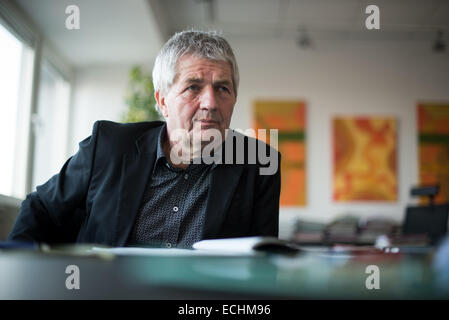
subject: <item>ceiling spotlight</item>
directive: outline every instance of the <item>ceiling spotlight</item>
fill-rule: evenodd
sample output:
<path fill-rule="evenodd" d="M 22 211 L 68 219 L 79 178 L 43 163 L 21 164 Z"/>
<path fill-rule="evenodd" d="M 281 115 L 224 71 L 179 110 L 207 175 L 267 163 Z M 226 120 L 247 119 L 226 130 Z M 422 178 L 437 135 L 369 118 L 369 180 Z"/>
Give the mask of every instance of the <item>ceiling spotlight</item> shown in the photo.
<path fill-rule="evenodd" d="M 300 34 L 298 37 L 296 41 L 297 44 L 300 48 L 305 49 L 310 48 L 312 44 L 312 40 L 311 39 L 308 35 L 305 29 L 301 30 L 300 29 Z"/>
<path fill-rule="evenodd" d="M 196 0 L 196 2 L 202 4 L 204 7 L 205 12 L 207 21 L 213 23 L 215 19 L 215 0 Z"/>
<path fill-rule="evenodd" d="M 445 52 L 446 46 L 446 45 L 443 39 L 443 32 L 440 30 L 438 30 L 437 35 L 437 37 L 433 45 L 433 51 L 439 53 Z"/>

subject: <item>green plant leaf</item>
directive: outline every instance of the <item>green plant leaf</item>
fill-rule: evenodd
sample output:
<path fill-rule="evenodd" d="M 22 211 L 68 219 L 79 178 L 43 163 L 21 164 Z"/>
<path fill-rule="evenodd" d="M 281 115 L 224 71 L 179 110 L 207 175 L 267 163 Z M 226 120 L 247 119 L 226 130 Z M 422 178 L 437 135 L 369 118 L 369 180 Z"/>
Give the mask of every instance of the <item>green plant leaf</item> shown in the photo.
<path fill-rule="evenodd" d="M 164 120 L 155 108 L 154 88 L 151 75 L 144 74 L 140 66 L 133 66 L 129 73 L 129 80 L 124 102 L 128 105 L 128 110 L 122 117 L 122 122 L 138 122 L 145 121 Z"/>

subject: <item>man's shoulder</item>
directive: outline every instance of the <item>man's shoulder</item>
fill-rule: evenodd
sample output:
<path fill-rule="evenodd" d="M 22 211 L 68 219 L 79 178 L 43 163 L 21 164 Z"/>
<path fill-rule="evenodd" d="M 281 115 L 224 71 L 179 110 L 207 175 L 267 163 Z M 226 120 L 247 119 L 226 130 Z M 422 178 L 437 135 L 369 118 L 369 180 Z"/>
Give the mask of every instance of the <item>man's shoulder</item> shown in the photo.
<path fill-rule="evenodd" d="M 272 175 L 279 171 L 281 156 L 280 152 L 275 148 L 261 139 L 258 139 L 242 133 L 236 130 L 230 130 L 226 139 L 224 148 L 224 152 L 222 161 L 227 164 L 234 164 L 239 165 L 244 164 L 246 168 L 251 168 L 251 170 L 257 170 L 265 175 Z"/>
<path fill-rule="evenodd" d="M 161 121 L 150 121 L 131 123 L 121 123 L 105 120 L 99 120 L 95 122 L 94 127 L 98 125 L 98 129 L 109 134 L 120 136 L 122 135 L 129 136 L 129 135 L 138 137 L 139 135 L 144 133 L 151 129 L 155 129 L 159 128 L 164 125 L 165 122 Z"/>
<path fill-rule="evenodd" d="M 236 138 L 236 139 L 229 140 L 228 138 L 226 142 L 238 143 L 241 141 L 245 142 L 244 143 L 244 147 L 246 152 L 248 152 L 250 144 L 251 145 L 255 145 L 257 146 L 257 150 L 260 148 L 265 149 L 265 151 L 269 154 L 278 154 L 279 158 L 280 157 L 280 153 L 277 149 L 272 147 L 272 146 L 261 139 L 256 138 L 250 136 L 243 133 L 238 130 L 230 129 L 229 133 L 228 133 L 232 138 L 232 136 Z"/>
<path fill-rule="evenodd" d="M 123 149 L 134 148 L 136 140 L 145 135 L 149 135 L 153 134 L 156 138 L 161 128 L 166 123 L 161 121 L 154 121 L 131 123 L 120 123 L 104 120 L 95 121 L 93 133 L 97 135 L 97 139 L 101 146 L 114 149 Z"/>

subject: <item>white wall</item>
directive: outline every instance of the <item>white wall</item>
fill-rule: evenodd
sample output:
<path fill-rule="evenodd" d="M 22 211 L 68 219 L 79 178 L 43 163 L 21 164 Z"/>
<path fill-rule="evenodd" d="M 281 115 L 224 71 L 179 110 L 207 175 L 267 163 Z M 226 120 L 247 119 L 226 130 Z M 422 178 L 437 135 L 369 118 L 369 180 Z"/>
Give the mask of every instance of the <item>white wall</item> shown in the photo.
<path fill-rule="evenodd" d="M 33 165 L 32 190 L 34 191 L 38 185 L 45 183 L 48 179 L 59 171 L 67 159 L 67 151 L 68 133 L 67 126 L 69 122 L 70 98 L 70 84 L 62 78 L 58 71 L 53 68 L 46 60 L 41 65 L 37 113 L 33 117 L 34 122 L 35 148 Z"/>
<path fill-rule="evenodd" d="M 73 121 L 69 146 L 72 154 L 78 150 L 78 143 L 90 135 L 95 121 L 100 120 L 120 121 L 122 115 L 126 110 L 125 97 L 128 80 L 128 76 L 131 66 L 115 66 L 113 67 L 105 66 L 99 67 L 88 67 L 76 70 L 75 75 L 73 100 L 72 105 L 72 117 Z"/>
<path fill-rule="evenodd" d="M 430 44 L 419 45 L 383 43 L 346 43 L 318 45 L 313 49 L 304 51 L 295 46 L 294 41 L 284 40 L 245 41 L 231 38 L 231 43 L 235 49 L 241 73 L 241 81 L 238 99 L 232 124 L 233 128 L 246 128 L 251 126 L 251 105 L 255 99 L 301 99 L 307 102 L 307 205 L 303 207 L 281 207 L 281 235 L 288 235 L 293 227 L 292 221 L 297 217 L 326 222 L 341 214 L 352 213 L 362 216 L 385 216 L 398 220 L 402 220 L 406 205 L 414 201 L 409 195 L 410 187 L 418 183 L 417 144 L 416 117 L 415 113 L 417 101 L 449 101 L 449 54 L 437 55 L 430 52 Z M 332 201 L 332 165 L 331 120 L 336 115 L 381 115 L 394 116 L 398 121 L 398 170 L 399 187 L 397 203 L 383 204 L 369 203 L 337 204 Z"/>
<path fill-rule="evenodd" d="M 251 104 L 256 99 L 304 99 L 307 104 L 307 207 L 297 207 L 281 208 L 281 218 L 280 233 L 283 238 L 290 233 L 295 217 L 326 222 L 340 214 L 351 213 L 365 216 L 380 215 L 399 220 L 403 217 L 405 206 L 413 200 L 409 196 L 409 188 L 418 182 L 416 120 L 415 110 L 418 101 L 449 101 L 449 54 L 435 55 L 430 50 L 430 43 L 419 45 L 384 43 L 365 44 L 361 43 L 346 43 L 319 45 L 310 51 L 299 50 L 290 39 L 252 41 L 237 39 L 229 39 L 235 50 L 240 69 L 241 82 L 232 124 L 232 128 L 249 128 L 251 124 Z M 398 147 L 399 199 L 397 203 L 389 204 L 362 203 L 356 204 L 335 204 L 332 200 L 331 122 L 334 115 L 378 115 L 395 116 L 398 121 Z M 123 100 L 129 67 L 78 69 L 74 97 L 74 124 L 72 140 L 73 151 L 77 151 L 77 143 L 89 135 L 94 121 L 100 119 L 118 120 L 126 107 Z"/>

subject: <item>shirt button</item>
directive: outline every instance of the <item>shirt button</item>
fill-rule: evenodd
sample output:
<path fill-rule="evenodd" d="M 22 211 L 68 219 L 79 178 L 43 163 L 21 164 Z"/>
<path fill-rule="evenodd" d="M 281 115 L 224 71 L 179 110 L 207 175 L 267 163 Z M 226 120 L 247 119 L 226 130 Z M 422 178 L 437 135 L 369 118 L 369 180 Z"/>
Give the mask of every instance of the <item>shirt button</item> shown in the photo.
<path fill-rule="evenodd" d="M 175 212 L 179 212 L 177 211 L 179 210 L 177 206 L 175 206 L 174 208 L 173 206 L 173 211 Z"/>
<path fill-rule="evenodd" d="M 184 177 L 185 180 L 188 180 L 189 176 L 188 174 L 185 174 Z"/>
<path fill-rule="evenodd" d="M 169 242 L 165 244 L 166 248 L 171 248 L 172 247 L 171 242 L 170 244 Z"/>

